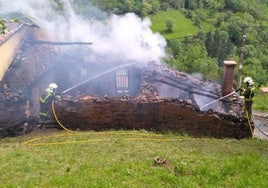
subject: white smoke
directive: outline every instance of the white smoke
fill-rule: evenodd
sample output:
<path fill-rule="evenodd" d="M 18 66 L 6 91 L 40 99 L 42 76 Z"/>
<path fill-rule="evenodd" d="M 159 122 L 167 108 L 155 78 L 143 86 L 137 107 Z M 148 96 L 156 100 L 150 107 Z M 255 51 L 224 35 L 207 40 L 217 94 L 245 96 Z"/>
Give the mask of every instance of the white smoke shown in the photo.
<path fill-rule="evenodd" d="M 161 59 L 166 56 L 165 51 L 166 41 L 160 34 L 151 32 L 151 22 L 149 18 L 141 19 L 137 15 L 130 13 L 120 16 L 116 15 L 112 15 L 103 20 L 99 20 L 92 18 L 86 18 L 77 14 L 74 9 L 70 0 L 61 0 L 60 2 L 64 4 L 62 11 L 55 11 L 56 3 L 52 0 L 0 0 L 0 11 L 7 13 L 16 12 L 24 14 L 28 17 L 40 27 L 47 31 L 52 39 L 56 41 L 77 42 L 93 42 L 93 45 L 89 46 L 89 54 L 92 59 L 101 57 L 102 58 L 111 61 L 133 61 L 146 62 L 153 61 L 160 62 Z"/>

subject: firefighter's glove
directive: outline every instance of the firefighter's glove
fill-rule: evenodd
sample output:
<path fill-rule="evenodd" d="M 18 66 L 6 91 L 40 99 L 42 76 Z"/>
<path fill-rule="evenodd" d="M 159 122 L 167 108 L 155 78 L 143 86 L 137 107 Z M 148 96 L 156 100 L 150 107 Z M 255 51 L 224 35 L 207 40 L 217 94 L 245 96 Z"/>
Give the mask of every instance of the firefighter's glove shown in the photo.
<path fill-rule="evenodd" d="M 243 88 L 238 88 L 240 89 L 235 90 L 235 92 L 240 92 L 238 91 L 242 92 L 246 89 Z"/>
<path fill-rule="evenodd" d="M 237 92 L 241 91 L 241 88 L 239 88 L 234 91 Z"/>

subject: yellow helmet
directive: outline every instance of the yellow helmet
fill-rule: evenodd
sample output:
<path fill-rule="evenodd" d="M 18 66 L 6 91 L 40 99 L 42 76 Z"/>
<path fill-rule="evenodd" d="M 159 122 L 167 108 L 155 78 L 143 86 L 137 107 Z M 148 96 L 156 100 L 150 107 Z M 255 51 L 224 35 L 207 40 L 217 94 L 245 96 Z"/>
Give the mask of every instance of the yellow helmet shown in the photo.
<path fill-rule="evenodd" d="M 254 83 L 251 77 L 247 77 L 244 79 L 244 83 L 248 83 L 249 85 L 253 85 Z"/>

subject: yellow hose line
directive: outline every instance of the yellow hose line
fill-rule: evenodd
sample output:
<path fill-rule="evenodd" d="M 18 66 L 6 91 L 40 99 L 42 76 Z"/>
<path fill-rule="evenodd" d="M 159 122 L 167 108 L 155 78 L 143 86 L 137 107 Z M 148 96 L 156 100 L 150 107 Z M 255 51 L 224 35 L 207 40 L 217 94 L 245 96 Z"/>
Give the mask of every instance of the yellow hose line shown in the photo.
<path fill-rule="evenodd" d="M 81 134 L 101 135 L 125 135 L 144 136 L 149 136 L 160 137 L 158 138 L 142 138 L 138 137 L 134 138 L 125 138 L 122 140 L 131 141 L 170 141 L 179 140 L 177 139 L 161 138 L 159 138 L 164 136 L 162 135 L 150 135 L 146 133 L 128 132 L 116 132 L 118 133 L 110 132 L 103 132 L 105 131 L 100 132 L 96 132 L 92 133 L 88 132 L 80 132 L 71 130 L 65 127 L 59 120 L 56 114 L 54 100 L 52 103 L 52 110 L 54 117 L 57 122 L 63 129 L 72 134 L 65 134 L 57 135 L 57 137 L 72 136 L 73 136 L 75 132 L 76 135 Z M 32 139 L 25 142 L 24 143 L 25 145 L 30 146 L 36 146 L 61 145 L 65 144 L 84 143 L 110 141 L 113 139 L 91 139 L 76 141 L 53 142 L 39 143 L 32 143 L 32 142 L 47 138 L 52 136 L 47 136 L 49 137 L 41 137 Z"/>
<path fill-rule="evenodd" d="M 252 125 L 249 118 L 248 113 L 248 112 L 245 107 L 246 117 L 248 122 L 248 126 L 249 125 L 252 137 L 253 139 L 254 135 Z"/>
<path fill-rule="evenodd" d="M 52 109 L 54 117 L 58 124 L 65 130 L 69 132 L 75 133 L 77 132 L 69 129 L 68 129 L 63 125 L 61 123 L 58 119 L 56 114 L 55 109 L 54 101 L 52 101 Z"/>
<path fill-rule="evenodd" d="M 82 132 L 79 134 L 67 134 L 55 135 L 57 136 L 50 135 L 48 136 L 35 138 L 24 142 L 24 145 L 31 146 L 39 146 L 58 145 L 70 144 L 81 143 L 87 143 L 100 142 L 116 140 L 131 141 L 149 141 L 162 142 L 173 141 L 184 140 L 188 140 L 191 138 L 167 138 L 162 135 L 157 135 L 153 134 L 153 135 L 146 133 L 132 132 L 86 132 L 82 133 Z M 115 137 L 109 138 L 103 138 L 93 139 L 95 138 L 82 140 L 68 141 L 59 141 L 53 142 L 33 143 L 44 139 L 62 137 L 73 136 L 77 135 L 81 135 L 83 134 L 98 135 L 118 135 L 122 136 L 123 135 L 134 136 L 136 137 L 128 138 L 119 138 Z"/>

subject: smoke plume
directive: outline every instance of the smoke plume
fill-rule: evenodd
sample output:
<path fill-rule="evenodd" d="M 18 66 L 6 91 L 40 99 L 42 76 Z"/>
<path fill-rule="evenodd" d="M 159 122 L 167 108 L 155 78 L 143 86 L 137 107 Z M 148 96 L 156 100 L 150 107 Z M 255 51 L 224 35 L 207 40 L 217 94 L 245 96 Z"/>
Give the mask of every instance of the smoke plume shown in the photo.
<path fill-rule="evenodd" d="M 165 51 L 166 41 L 160 34 L 151 32 L 151 22 L 149 18 L 142 19 L 133 13 L 129 13 L 121 16 L 115 15 L 109 15 L 89 5 L 86 7 L 90 7 L 86 15 L 79 14 L 75 11 L 74 4 L 75 1 L 65 0 L 58 1 L 64 5 L 59 7 L 53 0 L 4 0 L 0 0 L 0 11 L 3 13 L 12 13 L 16 12 L 24 15 L 31 19 L 37 25 L 48 32 L 51 39 L 55 41 L 78 42 L 93 42 L 93 45 L 87 47 L 88 55 L 92 60 L 101 58 L 102 60 L 111 61 L 128 62 L 132 61 L 139 62 L 145 62 L 154 61 L 159 62 L 162 58 L 166 56 Z"/>

